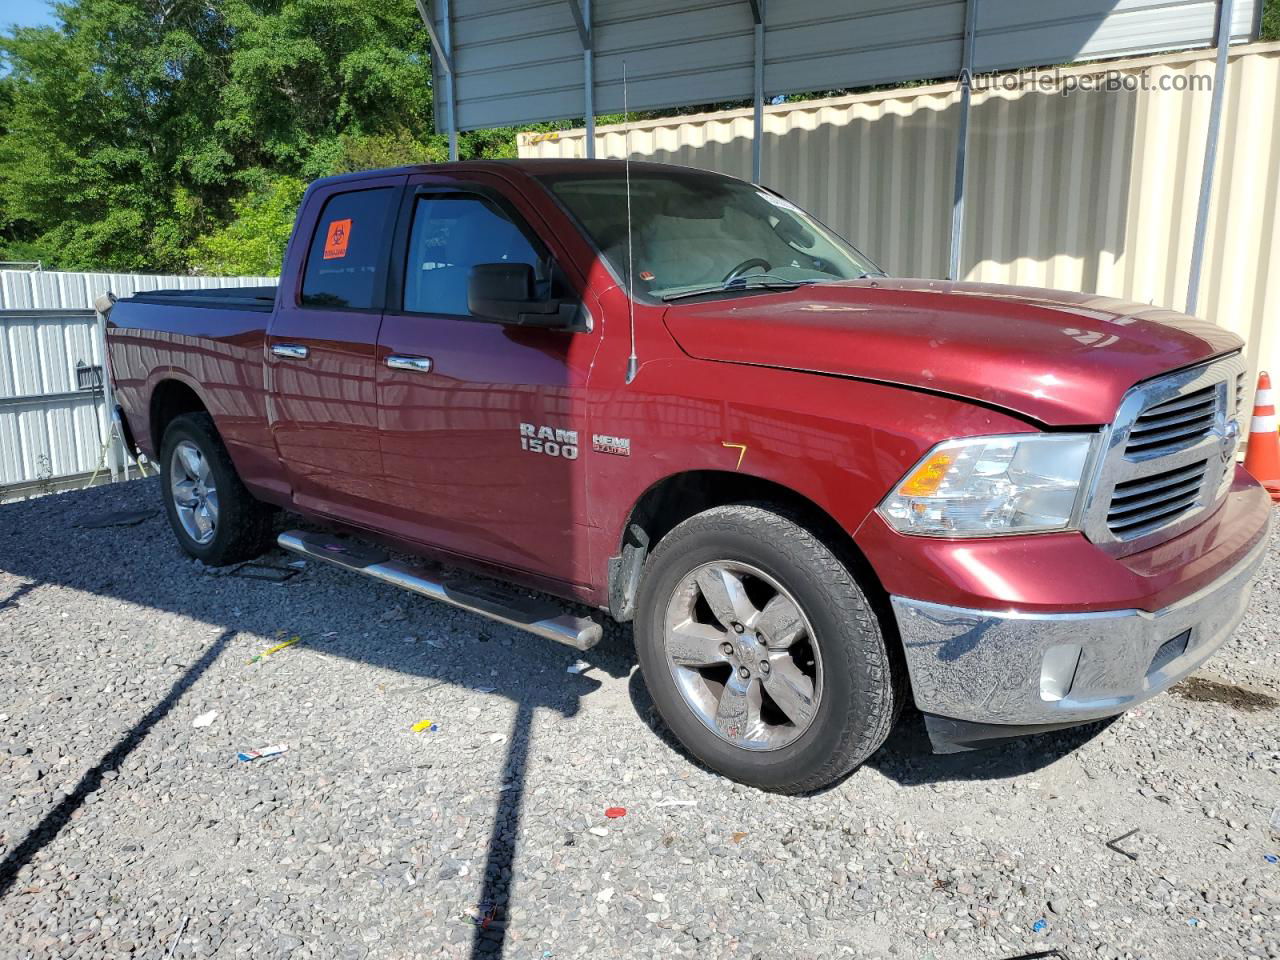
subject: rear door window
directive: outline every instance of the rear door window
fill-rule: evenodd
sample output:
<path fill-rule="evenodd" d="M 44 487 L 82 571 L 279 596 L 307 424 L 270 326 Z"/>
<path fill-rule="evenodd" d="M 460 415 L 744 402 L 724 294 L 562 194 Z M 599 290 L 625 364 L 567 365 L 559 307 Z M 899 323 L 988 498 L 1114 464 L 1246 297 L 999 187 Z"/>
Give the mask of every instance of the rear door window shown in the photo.
<path fill-rule="evenodd" d="M 326 200 L 311 241 L 304 274 L 301 301 L 304 306 L 357 309 L 379 308 L 385 275 L 384 268 L 386 244 L 389 236 L 394 188 L 383 187 L 336 194 Z"/>

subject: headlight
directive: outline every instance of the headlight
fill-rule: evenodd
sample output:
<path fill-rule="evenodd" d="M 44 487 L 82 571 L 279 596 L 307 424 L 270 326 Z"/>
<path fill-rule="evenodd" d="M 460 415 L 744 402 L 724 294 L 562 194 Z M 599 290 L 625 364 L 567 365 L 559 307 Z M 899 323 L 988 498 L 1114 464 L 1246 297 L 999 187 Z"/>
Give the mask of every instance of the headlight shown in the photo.
<path fill-rule="evenodd" d="M 902 533 L 937 536 L 977 536 L 1062 530 L 1072 528 L 1083 491 L 1082 482 L 1096 435 L 1028 434 L 951 440 L 935 446 L 882 503 L 878 511 L 894 527 Z"/>

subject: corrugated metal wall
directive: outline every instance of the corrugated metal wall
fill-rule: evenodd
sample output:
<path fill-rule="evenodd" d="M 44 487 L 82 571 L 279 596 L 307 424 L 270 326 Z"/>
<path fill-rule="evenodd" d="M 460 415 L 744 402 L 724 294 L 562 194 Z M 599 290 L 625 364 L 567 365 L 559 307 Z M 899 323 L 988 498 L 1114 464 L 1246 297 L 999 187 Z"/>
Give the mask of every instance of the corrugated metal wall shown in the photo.
<path fill-rule="evenodd" d="M 223 278 L 19 271 L 0 271 L 0 493 L 16 485 L 52 484 L 59 479 L 93 472 L 102 460 L 102 445 L 108 434 L 107 406 L 99 396 L 77 390 L 77 361 L 93 367 L 103 365 L 103 347 L 99 322 L 92 308 L 93 299 L 109 289 L 121 297 L 142 290 L 267 285 L 276 283 L 275 278 Z"/>
<path fill-rule="evenodd" d="M 196 289 L 275 285 L 278 277 L 221 277 L 47 271 L 0 270 L 0 309 L 92 309 L 97 296 L 109 290 L 121 298 L 137 292 L 167 289 Z"/>
<path fill-rule="evenodd" d="M 766 95 L 877 85 L 956 75 L 961 67 L 966 0 L 767 0 L 764 6 L 763 84 Z M 628 63 L 628 101 L 634 111 L 750 98 L 754 90 L 754 20 L 747 0 L 591 0 L 596 113 L 622 111 L 622 64 Z M 585 116 L 583 51 L 570 6 L 578 0 L 450 0 L 458 128 L 464 130 Z M 1217 0 L 981 0 L 977 9 L 974 67 L 979 71 L 1200 47 L 1212 43 L 1216 32 Z M 1261 0 L 1234 0 L 1232 40 L 1253 39 Z M 442 30 L 443 3 L 430 3 L 437 28 Z M 446 89 L 440 63 L 435 58 L 437 91 Z M 437 123 L 443 123 L 448 111 L 437 109 Z"/>
<path fill-rule="evenodd" d="M 64 476 L 92 471 L 98 462 L 107 430 L 104 405 L 93 393 L 77 391 L 76 364 L 101 365 L 102 355 L 96 315 L 93 311 L 0 311 L 0 488 L 28 481 L 48 481 Z"/>
<path fill-rule="evenodd" d="M 1147 89 L 1130 92 L 979 92 L 973 98 L 962 267 L 965 279 L 1062 288 L 1184 308 L 1210 100 L 1207 83 L 1194 92 L 1160 88 L 1215 73 L 1211 52 L 1123 60 L 1106 66 L 1134 75 L 1148 74 Z M 959 96 L 950 84 L 767 108 L 762 179 L 830 224 L 895 275 L 946 276 Z M 1232 50 L 1199 313 L 1246 337 L 1252 370 L 1280 361 L 1280 44 L 1257 44 Z M 709 168 L 746 178 L 751 170 L 751 113 L 745 110 L 633 124 L 630 135 L 631 156 Z M 554 134 L 520 134 L 521 157 L 584 156 L 583 132 Z M 627 146 L 624 126 L 597 128 L 597 156 L 621 157 Z M 1096 68 L 1062 69 L 1064 77 L 1085 75 Z"/>

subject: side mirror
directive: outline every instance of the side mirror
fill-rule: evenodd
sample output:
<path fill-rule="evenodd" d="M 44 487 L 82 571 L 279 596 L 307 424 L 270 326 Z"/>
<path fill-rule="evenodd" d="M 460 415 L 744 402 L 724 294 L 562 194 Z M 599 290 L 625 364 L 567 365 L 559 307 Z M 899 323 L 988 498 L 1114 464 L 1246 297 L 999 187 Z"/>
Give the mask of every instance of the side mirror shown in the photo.
<path fill-rule="evenodd" d="M 475 318 L 524 326 L 567 329 L 576 327 L 580 305 L 576 302 L 552 298 L 538 299 L 535 294 L 535 276 L 533 268 L 528 263 L 498 263 L 478 264 L 472 268 L 468 281 L 468 309 Z"/>

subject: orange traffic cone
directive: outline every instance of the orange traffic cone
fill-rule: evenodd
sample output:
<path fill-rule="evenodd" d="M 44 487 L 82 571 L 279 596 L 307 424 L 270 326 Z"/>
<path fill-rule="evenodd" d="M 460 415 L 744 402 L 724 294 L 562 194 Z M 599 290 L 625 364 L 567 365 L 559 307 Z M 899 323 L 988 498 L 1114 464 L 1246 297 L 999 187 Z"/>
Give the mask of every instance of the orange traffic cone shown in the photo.
<path fill-rule="evenodd" d="M 1260 373 L 1244 466 L 1246 470 L 1268 490 L 1274 502 L 1280 502 L 1280 436 L 1277 432 L 1276 413 L 1268 374 L 1264 371 Z"/>

